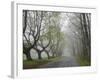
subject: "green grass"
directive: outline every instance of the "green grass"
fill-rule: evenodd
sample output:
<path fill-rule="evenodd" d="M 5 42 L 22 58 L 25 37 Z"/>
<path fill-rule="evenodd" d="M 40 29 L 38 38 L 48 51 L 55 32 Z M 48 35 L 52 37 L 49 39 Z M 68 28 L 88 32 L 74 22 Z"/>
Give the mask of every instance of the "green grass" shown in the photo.
<path fill-rule="evenodd" d="M 44 59 L 38 60 L 40 59 L 32 60 L 33 61 L 29 60 L 31 61 L 25 60 L 23 62 L 23 69 L 27 69 L 40 68 L 38 67 L 44 64 L 46 64 L 50 62 L 56 61 L 60 59 L 60 57 L 50 57 L 50 59 Z"/>
<path fill-rule="evenodd" d="M 78 57 L 78 59 L 77 59 L 81 67 L 82 66 L 90 66 L 91 64 L 90 60 L 87 59 L 83 57 Z"/>

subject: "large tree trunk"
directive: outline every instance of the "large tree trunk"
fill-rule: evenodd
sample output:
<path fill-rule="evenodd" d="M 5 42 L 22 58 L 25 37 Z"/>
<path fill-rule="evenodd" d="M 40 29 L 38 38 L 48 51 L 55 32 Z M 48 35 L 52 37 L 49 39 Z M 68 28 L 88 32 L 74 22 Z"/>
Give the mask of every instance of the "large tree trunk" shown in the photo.
<path fill-rule="evenodd" d="M 41 53 L 42 52 L 38 50 L 37 53 L 38 51 L 38 59 L 42 59 Z"/>
<path fill-rule="evenodd" d="M 29 51 L 26 55 L 27 59 L 28 60 L 32 60 L 32 59 Z"/>
<path fill-rule="evenodd" d="M 27 60 L 32 60 L 30 53 L 30 49 L 25 49 L 27 48 L 23 47 L 23 51 L 27 58 Z"/>
<path fill-rule="evenodd" d="M 46 50 L 44 50 L 46 53 L 48 57 L 49 60 L 50 57 L 49 52 Z"/>

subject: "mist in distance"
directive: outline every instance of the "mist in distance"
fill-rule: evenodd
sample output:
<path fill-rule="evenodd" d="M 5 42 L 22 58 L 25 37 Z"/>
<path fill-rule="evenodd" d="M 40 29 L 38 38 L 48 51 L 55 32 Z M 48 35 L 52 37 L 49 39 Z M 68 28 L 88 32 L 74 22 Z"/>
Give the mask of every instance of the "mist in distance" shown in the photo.
<path fill-rule="evenodd" d="M 91 64 L 91 30 L 90 32 L 91 24 L 91 14 L 89 13 L 83 13 L 65 12 L 61 12 L 41 11 L 23 10 L 23 60 L 43 60 L 48 59 L 48 61 L 51 57 L 53 58 L 60 57 L 64 57 L 64 61 L 66 65 L 67 64 L 66 60 L 68 61 L 69 58 L 70 62 L 74 63 L 78 62 L 77 63 L 79 67 L 80 66 L 80 62 L 78 60 L 82 61 L 79 59 L 85 60 L 83 61 L 84 65 L 85 63 L 89 65 Z M 73 60 L 76 61 L 76 62 L 71 61 Z"/>

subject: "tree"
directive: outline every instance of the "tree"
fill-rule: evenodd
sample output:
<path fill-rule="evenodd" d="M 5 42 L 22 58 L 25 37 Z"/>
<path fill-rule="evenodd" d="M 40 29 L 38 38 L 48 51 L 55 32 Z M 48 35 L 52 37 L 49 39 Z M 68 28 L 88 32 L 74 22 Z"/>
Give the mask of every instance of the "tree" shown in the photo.
<path fill-rule="evenodd" d="M 44 52 L 47 54 L 48 58 L 50 57 L 50 52 L 54 52 L 51 54 L 55 53 L 57 55 L 59 48 L 60 44 L 61 46 L 60 42 L 62 37 L 59 25 L 59 14 L 61 13 L 57 13 L 42 11 L 34 11 L 24 10 L 23 13 L 23 50 L 24 54 L 26 54 L 28 60 L 32 60 L 30 53 L 30 50 L 33 49 L 37 52 L 38 56 L 38 59 L 42 59 L 41 55 L 43 51 Z M 51 48 L 53 47 L 55 46 L 55 48 Z M 54 49 L 56 50 L 53 50 Z"/>
<path fill-rule="evenodd" d="M 67 12 L 66 16 L 67 14 L 67 18 L 69 18 L 69 27 L 72 33 L 73 40 L 72 38 L 73 42 L 72 40 L 73 44 L 73 48 L 71 49 L 73 49 L 73 53 L 79 56 L 84 57 L 84 59 L 88 59 L 86 60 L 90 61 L 91 54 L 90 50 L 91 52 L 91 34 L 90 36 L 91 32 L 90 34 L 91 30 L 90 32 L 91 24 L 90 26 L 91 22 L 91 14 L 89 13 L 76 13 L 78 14 L 74 13 L 70 13 L 68 14 Z"/>
<path fill-rule="evenodd" d="M 26 15 L 22 16 L 24 17 L 23 20 L 24 18 L 23 22 L 24 20 L 23 24 L 24 22 L 23 35 L 24 40 L 23 43 L 24 41 L 23 46 L 23 51 L 26 55 L 28 60 L 32 60 L 31 56 L 30 55 L 30 51 L 32 48 L 36 50 L 38 52 L 39 58 L 40 59 L 41 59 L 40 52 L 37 48 L 37 42 L 39 41 L 40 35 L 41 25 L 43 17 L 43 12 L 39 12 L 35 11 L 36 12 L 25 10 L 22 12 Z"/>

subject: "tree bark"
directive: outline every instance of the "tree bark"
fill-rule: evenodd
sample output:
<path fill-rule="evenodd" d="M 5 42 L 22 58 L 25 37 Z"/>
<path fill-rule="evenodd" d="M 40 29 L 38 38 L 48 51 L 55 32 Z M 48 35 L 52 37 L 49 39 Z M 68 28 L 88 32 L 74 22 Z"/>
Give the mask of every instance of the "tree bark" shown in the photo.
<path fill-rule="evenodd" d="M 48 57 L 49 60 L 50 57 L 49 52 L 46 50 L 44 50 L 46 53 Z"/>
<path fill-rule="evenodd" d="M 28 49 L 23 46 L 23 51 L 27 58 L 27 60 L 32 60 L 30 53 L 30 49 Z"/>
<path fill-rule="evenodd" d="M 30 53 L 30 52 L 26 54 L 27 58 L 27 60 L 32 60 Z"/>
<path fill-rule="evenodd" d="M 38 55 L 38 59 L 42 59 L 41 52 L 42 51 L 37 50 Z"/>

